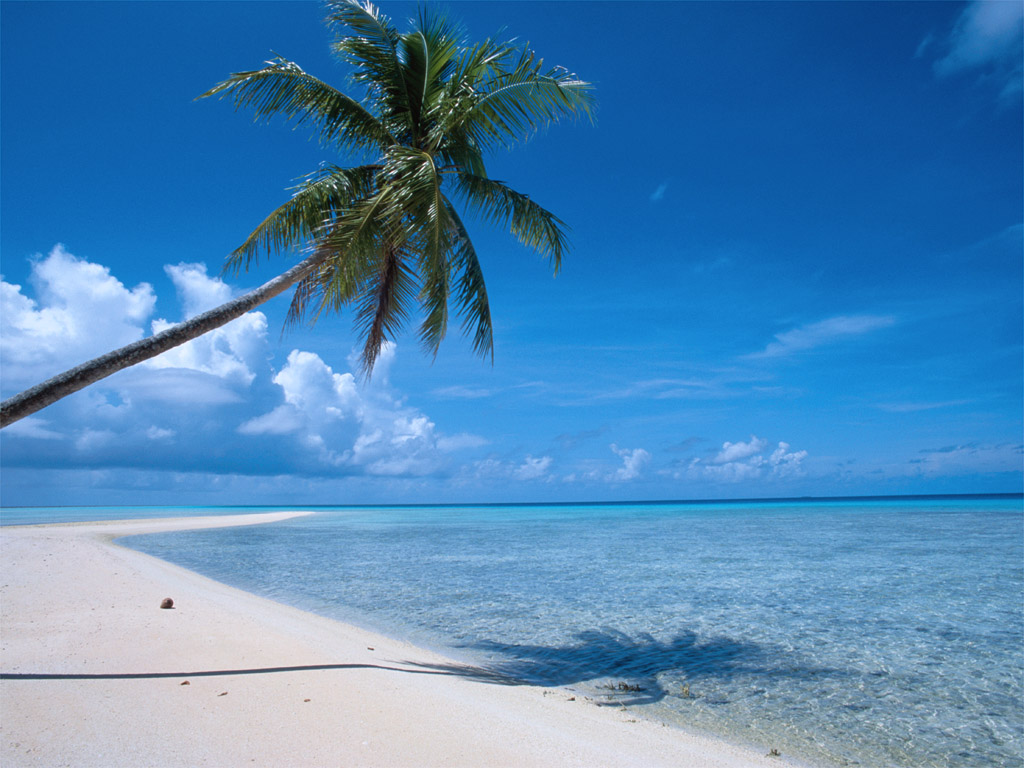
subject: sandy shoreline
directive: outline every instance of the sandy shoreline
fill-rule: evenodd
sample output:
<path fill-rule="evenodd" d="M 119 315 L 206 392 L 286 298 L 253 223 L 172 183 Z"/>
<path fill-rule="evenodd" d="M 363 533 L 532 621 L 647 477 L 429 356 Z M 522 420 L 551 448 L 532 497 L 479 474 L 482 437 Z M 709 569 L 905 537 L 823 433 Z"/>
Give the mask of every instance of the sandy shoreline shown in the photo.
<path fill-rule="evenodd" d="M 640 720 L 633 712 L 598 706 L 567 691 L 503 684 L 426 650 L 242 592 L 165 562 L 111 543 L 114 537 L 153 532 L 274 522 L 304 513 L 267 514 L 9 527 L 0 528 L 0 759 L 5 768 L 20 766 L 629 766 L 757 767 L 789 764 L 762 751 L 751 751 Z M 174 598 L 174 610 L 159 609 L 164 597 Z"/>

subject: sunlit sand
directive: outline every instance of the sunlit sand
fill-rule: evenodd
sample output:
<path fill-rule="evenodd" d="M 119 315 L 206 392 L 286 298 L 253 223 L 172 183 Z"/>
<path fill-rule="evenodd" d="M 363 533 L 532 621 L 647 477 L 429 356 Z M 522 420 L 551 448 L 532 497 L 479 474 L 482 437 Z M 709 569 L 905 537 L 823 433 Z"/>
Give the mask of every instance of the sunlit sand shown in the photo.
<path fill-rule="evenodd" d="M 568 691 L 516 685 L 419 648 L 260 598 L 112 543 L 115 537 L 142 533 L 273 522 L 304 513 L 269 514 L 15 527 L 0 529 L 2 648 L 0 763 L 6 766 L 327 766 L 779 766 L 783 760 L 645 721 L 629 710 L 600 707 Z M 171 597 L 173 609 L 160 609 L 162 599 Z"/>

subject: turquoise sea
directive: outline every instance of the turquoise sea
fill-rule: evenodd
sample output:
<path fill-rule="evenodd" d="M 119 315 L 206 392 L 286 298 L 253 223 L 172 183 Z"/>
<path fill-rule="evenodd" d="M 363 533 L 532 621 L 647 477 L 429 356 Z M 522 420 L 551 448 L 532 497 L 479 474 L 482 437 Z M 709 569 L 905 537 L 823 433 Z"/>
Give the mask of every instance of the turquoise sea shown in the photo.
<path fill-rule="evenodd" d="M 1020 496 L 742 502 L 310 508 L 317 514 L 271 525 L 131 537 L 121 543 L 272 599 L 400 637 L 490 669 L 513 682 L 569 687 L 608 706 L 626 706 L 640 715 L 790 755 L 820 766 L 1024 766 L 1024 510 Z M 278 508 L 165 508 L 4 509 L 2 523 L 260 512 Z"/>

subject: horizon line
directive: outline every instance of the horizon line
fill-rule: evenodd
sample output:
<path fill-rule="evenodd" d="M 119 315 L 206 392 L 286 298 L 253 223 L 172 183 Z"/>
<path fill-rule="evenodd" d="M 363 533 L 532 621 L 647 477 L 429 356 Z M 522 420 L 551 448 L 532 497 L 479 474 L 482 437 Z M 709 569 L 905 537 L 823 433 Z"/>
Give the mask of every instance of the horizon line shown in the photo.
<path fill-rule="evenodd" d="M 477 507 L 581 506 L 621 506 L 634 504 L 657 505 L 735 504 L 744 503 L 819 502 L 854 501 L 956 499 L 980 499 L 985 498 L 1024 499 L 1024 491 L 1008 492 L 949 493 L 927 494 L 896 494 L 828 496 L 756 497 L 697 499 L 648 499 L 592 501 L 473 502 L 402 503 L 290 504 L 204 504 L 197 505 L 181 504 L 142 504 L 22 505 L 0 506 L 0 512 L 4 509 L 95 509 L 99 508 L 122 509 L 225 509 L 308 508 L 331 509 L 386 508 Z"/>

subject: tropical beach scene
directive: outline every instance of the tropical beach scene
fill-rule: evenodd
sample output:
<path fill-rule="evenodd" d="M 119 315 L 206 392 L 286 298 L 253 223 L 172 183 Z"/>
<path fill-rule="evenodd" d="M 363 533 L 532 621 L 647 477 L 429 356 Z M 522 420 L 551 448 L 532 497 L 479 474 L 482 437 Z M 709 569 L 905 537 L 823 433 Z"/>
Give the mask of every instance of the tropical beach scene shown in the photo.
<path fill-rule="evenodd" d="M 601 766 L 1024 767 L 1024 160 L 1022 154 L 1024 4 L 1013 0 L 863 3 L 729 2 L 42 2 L 0 2 L 0 396 L 0 764 L 7 766 Z"/>

